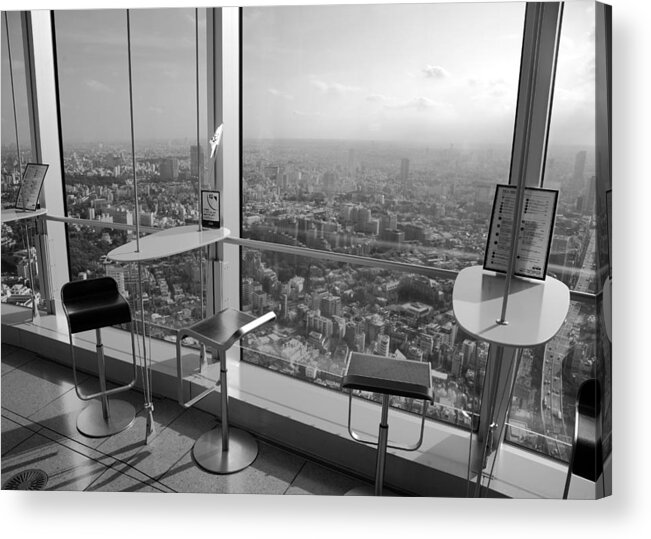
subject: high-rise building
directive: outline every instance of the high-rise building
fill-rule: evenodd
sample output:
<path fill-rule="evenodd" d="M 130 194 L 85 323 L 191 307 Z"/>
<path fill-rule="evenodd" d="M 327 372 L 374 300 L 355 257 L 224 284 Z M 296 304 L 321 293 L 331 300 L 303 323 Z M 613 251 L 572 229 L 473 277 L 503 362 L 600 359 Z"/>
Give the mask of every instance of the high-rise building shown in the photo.
<path fill-rule="evenodd" d="M 405 158 L 401 158 L 400 171 L 400 181 L 404 184 L 408 182 L 409 176 L 409 159 Z"/>
<path fill-rule="evenodd" d="M 580 151 L 576 153 L 574 165 L 573 178 L 574 181 L 582 182 L 583 180 L 585 167 L 586 157 L 586 151 Z"/>
<path fill-rule="evenodd" d="M 204 154 L 203 147 L 196 145 L 192 145 L 190 153 L 191 169 L 191 175 L 195 177 L 199 176 L 200 170 L 202 170 L 204 166 Z"/>
<path fill-rule="evenodd" d="M 583 208 L 583 214 L 590 214 L 594 211 L 596 200 L 596 176 L 592 176 L 586 181 L 585 190 Z"/>
<path fill-rule="evenodd" d="M 385 357 L 389 357 L 390 345 L 390 339 L 389 335 L 380 335 L 378 341 L 378 346 L 377 351 L 378 355 Z"/>
<path fill-rule="evenodd" d="M 177 158 L 165 158 L 161 163 L 159 169 L 160 178 L 163 180 L 174 180 L 178 179 L 179 171 L 179 162 Z"/>

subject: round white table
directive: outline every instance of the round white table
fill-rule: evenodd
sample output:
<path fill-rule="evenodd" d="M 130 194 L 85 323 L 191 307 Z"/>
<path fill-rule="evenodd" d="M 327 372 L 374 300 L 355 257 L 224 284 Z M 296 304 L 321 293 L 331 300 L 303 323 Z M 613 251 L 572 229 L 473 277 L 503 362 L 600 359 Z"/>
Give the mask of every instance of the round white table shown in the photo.
<path fill-rule="evenodd" d="M 224 227 L 217 229 L 199 229 L 198 225 L 187 225 L 179 227 L 165 229 L 141 238 L 139 242 L 135 240 L 114 249 L 107 254 L 107 258 L 117 262 L 135 262 L 144 261 L 167 257 L 203 247 L 223 240 L 230 235 L 230 230 Z"/>

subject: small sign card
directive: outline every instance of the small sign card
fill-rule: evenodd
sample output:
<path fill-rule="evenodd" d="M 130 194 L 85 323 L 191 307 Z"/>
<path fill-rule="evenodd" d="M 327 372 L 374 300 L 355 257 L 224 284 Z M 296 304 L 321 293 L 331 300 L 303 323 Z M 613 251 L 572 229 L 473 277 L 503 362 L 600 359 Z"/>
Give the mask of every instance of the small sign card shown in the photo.
<path fill-rule="evenodd" d="M 207 228 L 221 228 L 220 209 L 220 192 L 211 190 L 201 190 L 201 226 Z"/>
<path fill-rule="evenodd" d="M 16 209 L 20 209 L 34 211 L 37 209 L 38 201 L 46 173 L 48 169 L 49 165 L 45 164 L 28 163 L 25 169 L 19 190 L 16 205 Z"/>
<path fill-rule="evenodd" d="M 545 280 L 555 219 L 558 195 L 558 190 L 526 187 L 524 196 L 522 217 L 516 249 L 516 257 L 514 275 L 543 280 Z M 484 262 L 484 269 L 503 273 L 507 273 L 510 257 L 511 235 L 515 210 L 517 190 L 516 186 L 498 185 L 496 190 Z"/>

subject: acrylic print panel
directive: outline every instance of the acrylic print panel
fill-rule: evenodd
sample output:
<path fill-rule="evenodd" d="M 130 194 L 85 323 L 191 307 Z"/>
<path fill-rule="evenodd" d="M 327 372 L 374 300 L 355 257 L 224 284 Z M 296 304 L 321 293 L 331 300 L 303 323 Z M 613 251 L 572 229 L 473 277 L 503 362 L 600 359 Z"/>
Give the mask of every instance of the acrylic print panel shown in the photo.
<path fill-rule="evenodd" d="M 430 4 L 255 6 L 217 10 L 187 8 L 129 10 L 130 36 L 126 9 L 54 11 L 54 19 L 66 215 L 80 220 L 67 226 L 70 278 L 112 276 L 136 313 L 145 317 L 146 336 L 138 335 L 136 353 L 149 353 L 154 383 L 153 429 L 148 437 L 143 395 L 136 391 L 114 397 L 131 401 L 140 412 L 132 428 L 105 439 L 86 438 L 76 430 L 76 418 L 83 405 L 72 391 L 67 353 L 55 358 L 64 366 L 36 359 L 3 375 L 2 408 L 58 434 L 23 438 L 21 427 L 2 421 L 15 443 L 2 458 L 3 485 L 28 463 L 48 474 L 47 489 L 194 493 L 343 495 L 357 486 L 374 487 L 376 451 L 350 438 L 342 381 L 350 352 L 429 364 L 434 402 L 430 405 L 400 396 L 390 398 L 389 444 L 417 439 L 421 413 L 425 412 L 423 444 L 416 451 L 389 450 L 383 481 L 385 494 L 454 497 L 472 495 L 477 477 L 467 463 L 478 462 L 477 430 L 485 416 L 490 345 L 463 332 L 456 323 L 450 296 L 459 270 L 481 263 L 495 186 L 509 183 L 526 3 L 509 2 L 439 3 Z M 569 315 L 559 335 L 544 347 L 523 350 L 509 404 L 505 435 L 492 452 L 499 464 L 486 467 L 482 492 L 505 497 L 562 498 L 575 433 L 574 406 L 580 383 L 597 376 L 604 385 L 604 455 L 610 456 L 609 346 L 601 339 L 592 298 L 595 294 L 592 187 L 589 178 L 594 176 L 594 85 L 589 67 L 594 55 L 595 3 L 575 2 L 565 6 L 543 187 L 559 190 L 558 213 L 548 271 L 574 291 Z M 106 253 L 133 239 L 136 222 L 147 231 L 198 223 L 200 190 L 209 173 L 220 182 L 223 225 L 238 231 L 218 261 L 208 253 L 192 253 L 136 266 L 109 263 Z M 277 320 L 250 333 L 230 351 L 227 382 L 221 383 L 218 356 L 188 339 L 181 348 L 186 388 L 194 397 L 216 388 L 188 409 L 177 404 L 176 332 L 208 317 L 221 294 L 233 299 L 230 306 L 253 318 L 274 310 Z M 239 451 L 237 427 L 257 438 L 259 451 L 251 466 L 229 475 L 208 473 L 198 465 L 192 449 L 201 436 L 220 424 L 223 388 L 229 391 L 232 451 Z M 352 397 L 354 427 L 372 438 L 378 432 L 382 398 L 379 391 Z M 117 329 L 103 332 L 109 380 L 116 381 L 130 352 L 129 336 Z M 223 148 L 209 172 L 210 138 L 223 119 Z M 214 25 L 223 28 L 224 57 L 206 54 Z M 569 498 L 596 498 L 594 486 L 579 479 L 571 483 Z M 44 385 L 24 399 L 33 370 Z M 214 102 L 224 102 L 223 118 L 215 119 Z M 233 288 L 218 278 L 223 274 L 238 281 Z M 224 77 L 215 84 L 210 78 L 217 68 Z M 224 439 L 218 432 L 214 445 L 219 452 Z M 228 125 L 229 112 L 240 111 Z"/>

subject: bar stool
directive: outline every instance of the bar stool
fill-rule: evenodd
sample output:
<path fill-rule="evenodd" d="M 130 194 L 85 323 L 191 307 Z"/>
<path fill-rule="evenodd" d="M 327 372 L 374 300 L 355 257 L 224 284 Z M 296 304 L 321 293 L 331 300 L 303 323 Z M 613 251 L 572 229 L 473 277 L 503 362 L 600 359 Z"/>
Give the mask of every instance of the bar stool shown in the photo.
<path fill-rule="evenodd" d="M 342 381 L 342 388 L 349 390 L 348 422 L 348 431 L 353 439 L 362 443 L 377 446 L 375 482 L 373 491 L 363 487 L 351 490 L 345 495 L 382 495 L 387 448 L 411 451 L 418 449 L 422 443 L 427 402 L 433 402 L 433 393 L 431 385 L 431 372 L 429 363 L 425 363 L 352 352 L 349 357 Z M 416 443 L 404 446 L 400 446 L 388 444 L 388 421 L 389 399 L 392 395 L 424 400 L 419 439 Z M 377 440 L 363 439 L 352 427 L 352 389 L 374 392 L 382 394 L 382 403 L 381 418 Z"/>
<path fill-rule="evenodd" d="M 567 499 L 569 493 L 570 483 L 574 475 L 595 483 L 596 489 L 601 487 L 602 496 L 604 490 L 602 436 L 601 387 L 598 379 L 588 379 L 583 382 L 579 388 L 575 408 L 575 427 L 572 450 L 562 499 Z M 600 475 L 602 479 L 600 486 L 598 482 Z"/>
<path fill-rule="evenodd" d="M 257 318 L 234 309 L 227 308 L 212 316 L 200 321 L 189 327 L 178 330 L 177 334 L 176 349 L 178 385 L 178 402 L 187 409 L 221 386 L 221 425 L 207 432 L 196 441 L 193 447 L 193 456 L 197 464 L 206 471 L 217 474 L 230 474 L 244 469 L 254 461 L 258 453 L 258 444 L 250 434 L 240 429 L 229 427 L 226 352 L 233 344 L 249 333 L 276 318 L 275 312 L 269 312 Z M 184 337 L 192 337 L 202 345 L 202 351 L 199 367 L 201 371 L 204 364 L 203 348 L 207 347 L 217 354 L 220 362 L 220 379 L 215 385 L 186 402 L 183 387 L 183 375 L 181 351 L 181 342 Z"/>
<path fill-rule="evenodd" d="M 75 391 L 82 401 L 94 401 L 81 411 L 77 419 L 77 430 L 88 437 L 106 437 L 125 430 L 133 424 L 135 417 L 135 408 L 129 402 L 108 398 L 113 395 L 130 389 L 136 384 L 137 372 L 134 333 L 130 326 L 133 366 L 133 378 L 128 384 L 107 390 L 103 346 L 101 335 L 101 328 L 124 323 L 132 322 L 130 306 L 126 299 L 119 293 L 116 282 L 111 276 L 93 279 L 74 281 L 65 284 L 61 290 L 62 303 L 68 326 L 69 343 L 72 362 Z M 79 388 L 72 334 L 95 329 L 96 335 L 96 350 L 100 391 L 92 394 L 84 394 Z"/>

